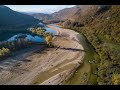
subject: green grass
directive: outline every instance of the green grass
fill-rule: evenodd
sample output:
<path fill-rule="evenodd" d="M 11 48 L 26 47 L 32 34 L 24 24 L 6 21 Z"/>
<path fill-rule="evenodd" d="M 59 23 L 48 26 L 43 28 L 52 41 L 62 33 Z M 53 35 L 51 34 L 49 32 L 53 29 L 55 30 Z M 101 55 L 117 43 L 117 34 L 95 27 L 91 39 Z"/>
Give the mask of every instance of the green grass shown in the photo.
<path fill-rule="evenodd" d="M 120 44 L 114 43 L 104 43 L 104 46 L 106 46 L 112 49 L 119 50 L 120 50 Z"/>
<path fill-rule="evenodd" d="M 97 84 L 97 75 L 94 75 L 93 72 L 97 73 L 96 67 L 97 69 L 97 64 L 93 63 L 89 63 L 89 61 L 91 61 L 96 60 L 98 63 L 98 56 L 92 47 L 88 42 L 84 36 L 80 35 L 78 36 L 80 41 L 80 42 L 84 48 L 86 52 L 85 51 L 85 56 L 83 62 L 83 64 L 78 68 L 73 76 L 63 84 L 68 85 L 83 85 L 90 84 L 94 85 Z"/>
<path fill-rule="evenodd" d="M 69 80 L 64 83 L 66 85 L 77 85 L 82 84 L 80 85 L 84 84 L 87 84 L 86 80 L 85 79 L 85 78 L 89 78 L 90 77 L 90 73 L 91 69 L 90 71 L 91 67 L 88 61 L 84 59 L 85 60 L 83 64 L 81 65 L 83 66 L 81 66 L 77 69 L 75 73 Z M 87 73 L 87 76 L 85 76 L 85 73 Z"/>

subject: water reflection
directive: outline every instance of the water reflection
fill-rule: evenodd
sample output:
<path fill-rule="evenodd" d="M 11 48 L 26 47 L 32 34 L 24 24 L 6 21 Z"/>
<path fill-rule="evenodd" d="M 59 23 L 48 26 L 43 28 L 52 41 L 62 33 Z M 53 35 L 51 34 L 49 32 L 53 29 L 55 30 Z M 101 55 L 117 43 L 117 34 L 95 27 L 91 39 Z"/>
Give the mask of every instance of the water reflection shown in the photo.
<path fill-rule="evenodd" d="M 18 39 L 19 38 L 24 38 L 31 41 L 36 42 L 45 42 L 45 38 L 44 37 L 36 36 L 38 35 L 33 36 L 29 34 L 24 34 L 20 33 L 20 34 L 15 35 L 8 39 L 7 41 L 13 41 Z M 56 31 L 50 28 L 46 27 L 45 26 L 46 32 L 52 32 L 54 36 L 55 34 L 56 36 Z"/>

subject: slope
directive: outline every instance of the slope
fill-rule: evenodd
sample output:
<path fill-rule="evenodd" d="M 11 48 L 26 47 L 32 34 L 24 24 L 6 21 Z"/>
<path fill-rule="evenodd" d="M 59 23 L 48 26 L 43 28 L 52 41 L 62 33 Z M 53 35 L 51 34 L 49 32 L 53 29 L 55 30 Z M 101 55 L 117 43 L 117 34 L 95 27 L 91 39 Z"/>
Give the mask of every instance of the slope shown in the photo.
<path fill-rule="evenodd" d="M 75 14 L 75 18 L 74 16 L 75 21 L 70 21 L 72 20 L 67 21 L 63 24 L 65 28 L 71 28 L 76 31 L 85 35 L 88 40 L 94 48 L 95 50 L 98 54 L 100 59 L 100 63 L 98 65 L 98 71 L 97 75 L 98 75 L 97 81 L 99 85 L 107 85 L 116 84 L 120 84 L 120 80 L 118 76 L 120 75 L 120 56 L 119 57 L 120 53 L 120 33 L 120 6 L 118 5 L 93 5 L 92 7 L 87 10 L 86 14 L 82 15 L 79 13 Z M 117 79 L 117 80 L 115 79 L 116 77 Z"/>

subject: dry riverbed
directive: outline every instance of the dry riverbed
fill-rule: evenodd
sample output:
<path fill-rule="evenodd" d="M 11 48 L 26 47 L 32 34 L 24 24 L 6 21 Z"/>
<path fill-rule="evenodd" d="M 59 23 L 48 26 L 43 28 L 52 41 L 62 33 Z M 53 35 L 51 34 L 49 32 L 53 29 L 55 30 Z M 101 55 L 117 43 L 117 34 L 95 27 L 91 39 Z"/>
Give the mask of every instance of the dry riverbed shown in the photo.
<path fill-rule="evenodd" d="M 54 46 L 54 48 L 47 48 L 41 45 L 37 45 L 30 49 L 27 49 L 18 55 L 9 58 L 1 62 L 0 63 L 0 84 L 3 85 L 44 85 L 60 85 L 66 80 L 72 76 L 78 66 L 81 65 L 84 55 L 84 51 L 83 47 L 79 44 L 79 39 L 75 36 L 79 33 L 73 32 L 75 31 L 59 28 L 54 25 L 49 25 L 49 27 L 57 31 L 58 36 L 55 36 L 52 42 Z"/>

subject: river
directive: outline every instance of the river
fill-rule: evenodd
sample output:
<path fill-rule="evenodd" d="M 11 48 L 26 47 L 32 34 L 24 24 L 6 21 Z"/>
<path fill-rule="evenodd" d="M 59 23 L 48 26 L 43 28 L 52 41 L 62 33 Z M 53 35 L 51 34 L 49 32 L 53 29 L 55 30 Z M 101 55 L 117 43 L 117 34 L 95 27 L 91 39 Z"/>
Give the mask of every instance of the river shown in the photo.
<path fill-rule="evenodd" d="M 35 42 L 45 42 L 45 38 L 43 37 L 41 37 L 37 35 L 33 36 L 34 35 L 28 34 L 19 33 L 15 35 L 14 35 L 7 40 L 8 41 L 12 41 L 17 40 L 18 37 L 22 35 L 25 35 L 26 36 L 25 39 Z M 46 27 L 45 26 L 46 32 L 50 32 L 54 34 L 52 35 L 56 35 L 56 31 L 50 28 Z"/>

